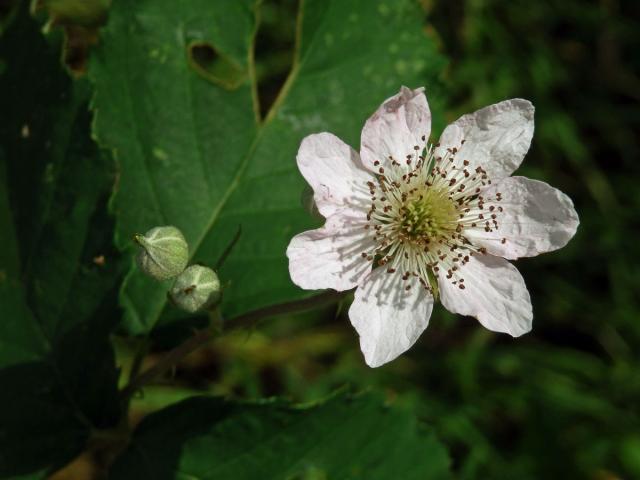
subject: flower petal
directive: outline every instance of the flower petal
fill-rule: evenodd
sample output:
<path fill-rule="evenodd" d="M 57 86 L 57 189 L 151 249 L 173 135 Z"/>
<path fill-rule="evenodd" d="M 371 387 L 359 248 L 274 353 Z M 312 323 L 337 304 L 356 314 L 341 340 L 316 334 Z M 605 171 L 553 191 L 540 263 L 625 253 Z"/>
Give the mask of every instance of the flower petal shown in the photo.
<path fill-rule="evenodd" d="M 380 167 L 392 170 L 389 155 L 404 166 L 407 155 L 415 155 L 414 146 L 418 146 L 420 155 L 430 135 L 431 123 L 431 115 L 423 87 L 413 90 L 402 87 L 399 93 L 392 97 L 388 98 L 366 122 L 361 133 L 361 147 L 360 152 L 363 164 L 372 171 L 378 173 Z M 377 160 L 381 165 L 374 165 Z"/>
<path fill-rule="evenodd" d="M 508 333 L 515 337 L 519 336 L 531 330 L 533 317 L 530 297 L 522 277 L 516 268 L 506 260 L 490 255 L 481 255 L 477 254 L 469 258 L 469 262 L 458 270 L 459 276 L 464 279 L 465 289 L 459 289 L 459 282 L 456 286 L 441 273 L 438 279 L 441 301 L 444 307 L 451 312 L 476 317 L 483 326 L 491 331 Z"/>
<path fill-rule="evenodd" d="M 434 300 L 430 292 L 423 288 L 417 279 L 413 277 L 403 282 L 399 274 L 389 274 L 385 268 L 376 268 L 355 291 L 355 297 L 349 311 L 350 320 L 360 337 L 360 345 L 367 364 L 371 367 L 378 367 L 394 359 L 411 347 L 427 326 L 432 312 Z M 405 290 L 409 284 L 411 289 Z"/>
<path fill-rule="evenodd" d="M 373 242 L 370 234 L 363 228 L 366 222 L 366 212 L 361 212 L 357 210 L 345 207 L 330 217 L 322 228 L 305 232 L 297 235 L 291 240 L 286 252 L 289 259 L 289 270 L 292 281 L 301 288 L 310 290 L 331 288 L 340 291 L 348 290 L 355 287 L 371 270 L 372 261 L 362 257 L 362 253 L 371 251 L 373 247 Z"/>
<path fill-rule="evenodd" d="M 481 109 L 471 114 L 464 115 L 444 130 L 439 141 L 439 147 L 434 151 L 437 157 L 444 156 L 447 149 L 457 149 L 454 162 L 460 169 L 464 160 L 468 160 L 472 168 L 481 167 L 487 171 L 490 180 L 495 181 L 508 176 L 516 170 L 521 163 L 530 146 L 534 128 L 534 107 L 529 101 L 522 99 L 511 99 Z"/>
<path fill-rule="evenodd" d="M 366 182 L 371 180 L 371 174 L 362 165 L 358 153 L 333 134 L 325 132 L 311 135 L 304 138 L 300 146 L 297 156 L 298 167 L 304 177 L 314 190 L 314 200 L 321 214 L 326 218 L 334 214 L 336 210 L 350 203 L 360 194 L 362 198 L 366 198 Z"/>
<path fill-rule="evenodd" d="M 487 233 L 482 229 L 471 229 L 465 232 L 465 236 L 474 244 L 486 248 L 489 253 L 509 259 L 515 259 L 521 257 L 529 257 L 563 248 L 575 234 L 580 221 L 570 198 L 560 191 L 543 182 L 522 177 L 508 177 L 486 189 L 482 195 L 488 198 L 495 198 L 495 193 L 500 192 L 502 198 L 500 202 L 487 202 L 503 208 L 503 212 L 497 214 L 498 229 Z"/>

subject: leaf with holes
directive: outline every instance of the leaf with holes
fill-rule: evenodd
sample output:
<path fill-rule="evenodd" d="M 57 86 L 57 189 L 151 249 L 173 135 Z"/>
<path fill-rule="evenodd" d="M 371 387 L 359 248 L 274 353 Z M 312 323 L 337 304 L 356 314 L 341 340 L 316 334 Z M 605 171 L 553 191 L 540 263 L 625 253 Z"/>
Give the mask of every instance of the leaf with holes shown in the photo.
<path fill-rule="evenodd" d="M 145 419 L 134 434 L 132 443 L 115 465 L 109 477 L 115 480 L 150 478 L 157 480 L 191 479 L 206 480 L 346 479 L 387 480 L 393 478 L 429 480 L 442 480 L 450 478 L 448 470 L 449 461 L 446 451 L 433 435 L 421 427 L 410 413 L 396 407 L 385 406 L 381 399 L 371 394 L 356 396 L 342 394 L 310 407 L 292 407 L 281 402 L 239 403 L 204 397 L 189 399 L 152 415 Z"/>
<path fill-rule="evenodd" d="M 300 204 L 304 183 L 294 160 L 301 138 L 312 132 L 331 131 L 357 147 L 361 124 L 383 99 L 395 93 L 401 85 L 416 86 L 433 84 L 444 62 L 423 30 L 423 13 L 415 0 L 383 1 L 304 0 L 300 3 L 294 64 L 279 96 L 264 119 L 259 118 L 253 47 L 260 8 L 253 1 L 193 0 L 187 8 L 170 0 L 141 0 L 133 3 L 116 0 L 89 70 L 97 91 L 92 105 L 96 113 L 95 135 L 101 144 L 114 152 L 120 165 L 120 184 L 113 203 L 117 220 L 117 240 L 121 249 L 131 248 L 131 235 L 157 225 L 173 224 L 182 229 L 191 246 L 191 261 L 213 264 L 241 225 L 243 234 L 219 274 L 225 284 L 224 313 L 231 316 L 251 309 L 310 294 L 294 287 L 289 278 L 285 250 L 292 235 L 311 227 L 313 222 Z M 133 334 L 149 333 L 167 315 L 166 286 L 154 283 L 132 269 L 121 291 L 121 302 L 126 308 L 126 328 Z"/>

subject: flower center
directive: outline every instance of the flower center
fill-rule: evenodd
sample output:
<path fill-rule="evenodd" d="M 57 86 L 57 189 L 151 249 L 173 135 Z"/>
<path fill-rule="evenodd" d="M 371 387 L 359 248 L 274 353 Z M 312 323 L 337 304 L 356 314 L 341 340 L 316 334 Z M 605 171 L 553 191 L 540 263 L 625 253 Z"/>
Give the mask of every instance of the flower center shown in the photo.
<path fill-rule="evenodd" d="M 477 229 L 487 232 L 494 232 L 498 227 L 498 216 L 504 209 L 492 203 L 501 201 L 501 193 L 494 193 L 491 198 L 483 196 L 482 190 L 492 183 L 486 172 L 480 166 L 472 168 L 468 160 L 456 161 L 456 148 L 448 150 L 444 156 L 435 156 L 433 146 L 427 149 L 415 146 L 413 155 L 408 155 L 402 163 L 390 157 L 383 168 L 378 160 L 373 164 L 380 169 L 375 181 L 367 182 L 371 203 L 364 229 L 373 230 L 374 251 L 363 252 L 361 256 L 375 262 L 377 267 L 386 266 L 388 273 L 400 272 L 404 281 L 416 276 L 425 289 L 437 293 L 437 278 L 440 272 L 453 283 L 464 289 L 464 280 L 459 271 L 475 253 L 486 253 L 486 249 L 474 246 L 465 235 L 468 230 Z"/>
<path fill-rule="evenodd" d="M 426 244 L 452 233 L 457 225 L 458 211 L 454 203 L 448 197 L 446 190 L 433 187 L 427 188 L 420 192 L 415 192 L 409 197 L 400 210 L 401 216 L 399 220 L 402 229 L 410 239 L 419 244 Z"/>

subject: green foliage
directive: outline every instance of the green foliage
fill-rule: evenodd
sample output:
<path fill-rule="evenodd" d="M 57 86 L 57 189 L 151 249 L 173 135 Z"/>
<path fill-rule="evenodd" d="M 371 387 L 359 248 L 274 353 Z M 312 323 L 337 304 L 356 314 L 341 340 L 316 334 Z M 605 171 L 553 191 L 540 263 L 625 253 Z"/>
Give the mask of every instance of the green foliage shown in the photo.
<path fill-rule="evenodd" d="M 281 402 L 239 403 L 204 397 L 191 398 L 150 416 L 140 425 L 129 448 L 114 466 L 111 476 L 114 480 L 149 478 L 164 480 L 189 478 L 226 480 L 275 479 L 299 480 L 350 479 L 385 480 L 395 478 L 429 480 L 450 478 L 447 453 L 431 434 L 420 428 L 412 415 L 396 407 L 388 407 L 375 395 L 350 396 L 342 394 L 321 403 L 306 407 L 291 407 Z"/>
<path fill-rule="evenodd" d="M 81 453 L 97 478 L 271 478 L 279 480 L 448 478 L 449 462 L 441 441 L 450 452 L 455 479 L 593 479 L 640 478 L 640 357 L 639 248 L 635 237 L 639 143 L 637 2 L 529 1 L 300 0 L 192 0 L 36 1 L 50 16 L 48 31 L 27 13 L 28 1 L 0 0 L 0 479 L 43 479 Z M 304 182 L 294 163 L 299 141 L 308 133 L 329 130 L 357 148 L 362 122 L 385 99 L 402 85 L 426 87 L 437 131 L 461 114 L 512 96 L 530 99 L 537 108 L 534 142 L 520 173 L 550 182 L 572 196 L 582 221 L 577 237 L 562 252 L 517 262 L 534 299 L 534 331 L 516 340 L 482 330 L 475 322 L 436 310 L 429 329 L 410 352 L 379 370 L 365 367 L 343 304 L 296 316 L 280 316 L 254 330 L 228 334 L 179 364 L 170 376 L 129 400 L 117 397 L 131 367 L 145 369 L 208 317 L 188 317 L 166 303 L 170 283 L 158 284 L 134 269 L 132 235 L 166 223 L 183 229 L 193 253 L 190 262 L 214 266 L 239 230 L 243 231 L 220 271 L 226 319 L 258 307 L 307 295 L 290 283 L 284 251 L 291 236 L 318 223 L 301 204 Z M 327 396 L 344 385 L 387 392 L 391 407 L 376 394 Z M 74 463 L 55 479 L 87 477 Z M 88 77 L 70 79 L 60 61 L 80 76 L 89 60 Z M 305 405 L 255 398 L 280 396 Z M 144 417 L 132 432 L 126 423 Z"/>
<path fill-rule="evenodd" d="M 412 1 L 390 2 L 308 0 L 301 4 L 292 70 L 279 96 L 264 119 L 259 118 L 252 48 L 258 14 L 252 2 L 200 1 L 186 11 L 169 0 L 114 4 L 90 71 L 97 88 L 93 106 L 96 112 L 95 132 L 102 145 L 114 151 L 122 174 L 114 202 L 119 247 L 126 248 L 134 231 L 157 225 L 176 224 L 190 242 L 192 259 L 212 266 L 240 225 L 242 236 L 219 274 L 229 285 L 224 296 L 224 311 L 229 317 L 255 308 L 306 295 L 290 283 L 284 251 L 292 235 L 312 225 L 300 203 L 303 181 L 293 160 L 301 139 L 309 133 L 330 130 L 357 147 L 362 122 L 380 102 L 404 83 L 415 87 L 436 78 L 444 62 L 421 30 L 420 8 Z M 121 295 L 127 331 L 135 335 L 152 331 L 166 309 L 166 287 L 149 281 L 134 269 L 125 281 Z M 202 68 L 194 68 L 188 56 L 194 41 L 213 49 L 248 75 L 242 84 L 220 80 L 216 81 Z"/>
<path fill-rule="evenodd" d="M 60 33 L 65 35 L 63 62 L 70 64 L 70 34 L 79 31 L 91 41 L 82 43 L 81 66 L 96 33 L 77 29 L 96 27 L 78 2 L 47 2 L 64 31 L 42 34 L 24 2 L 2 37 L 0 83 L 0 231 L 3 235 L 0 262 L 0 478 L 43 478 L 83 451 L 105 470 L 118 453 L 127 434 L 127 399 L 118 396 L 119 373 L 110 339 L 117 326 L 124 335 L 149 334 L 165 309 L 167 288 L 130 271 L 120 293 L 124 316 L 117 309 L 116 291 L 132 261 L 131 234 L 162 224 L 177 223 L 194 248 L 193 260 L 214 264 L 241 225 L 243 234 L 219 273 L 226 283 L 225 312 L 230 315 L 302 295 L 289 281 L 284 253 L 289 237 L 312 222 L 299 204 L 303 183 L 293 161 L 300 139 L 309 132 L 330 129 L 356 145 L 362 120 L 402 83 L 417 85 L 437 76 L 443 61 L 422 31 L 419 7 L 408 0 L 395 4 L 309 0 L 301 7 L 293 66 L 280 95 L 264 118 L 260 115 L 253 52 L 260 7 L 249 2 L 193 2 L 187 10 L 168 1 L 115 2 L 91 60 L 90 80 L 69 77 L 60 63 Z M 195 398 L 152 416 L 133 434 L 132 445 L 118 462 L 113 475 L 135 477 L 139 466 L 136 448 L 152 449 L 154 475 L 171 479 L 182 464 L 218 468 L 229 478 L 253 478 L 272 468 L 272 478 L 385 478 L 402 468 L 417 478 L 448 478 L 448 456 L 431 433 L 424 432 L 409 412 L 386 408 L 374 397 L 341 398 L 307 409 L 276 403 L 247 404 Z M 264 455 L 251 465 L 218 463 L 229 453 L 229 441 L 236 442 L 236 456 L 257 449 Z M 198 442 L 210 442 L 219 457 L 203 452 Z M 170 442 L 163 440 L 165 431 L 176 433 Z"/>
<path fill-rule="evenodd" d="M 119 406 L 116 395 L 116 367 L 108 337 L 114 318 L 101 314 L 109 305 L 103 305 L 116 284 L 117 266 L 113 259 L 105 207 L 113 179 L 110 161 L 100 153 L 90 138 L 87 84 L 71 82 L 59 68 L 57 49 L 47 44 L 30 18 L 22 11 L 3 38 L 0 55 L 8 67 L 0 78 L 2 122 L 0 132 L 2 155 L 0 166 L 0 214 L 2 237 L 2 263 L 0 267 L 0 408 L 0 475 L 18 474 L 63 465 L 82 449 L 92 429 L 111 427 L 118 420 Z M 94 264 L 93 257 L 105 255 L 108 263 L 102 267 Z"/>

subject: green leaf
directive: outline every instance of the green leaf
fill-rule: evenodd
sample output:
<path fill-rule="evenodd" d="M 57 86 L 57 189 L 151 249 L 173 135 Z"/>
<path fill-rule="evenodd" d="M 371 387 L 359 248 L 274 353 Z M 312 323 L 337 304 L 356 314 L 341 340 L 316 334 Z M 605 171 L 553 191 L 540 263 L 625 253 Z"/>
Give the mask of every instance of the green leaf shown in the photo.
<path fill-rule="evenodd" d="M 238 403 L 205 397 L 191 398 L 152 415 L 144 420 L 134 435 L 132 443 L 114 466 L 110 478 L 117 480 L 152 478 L 159 480 L 187 480 L 320 479 L 349 479 L 386 480 L 394 478 L 428 480 L 449 478 L 447 453 L 433 435 L 418 425 L 412 414 L 401 409 L 387 406 L 375 395 L 349 396 L 341 393 L 324 403 L 308 407 L 293 407 L 277 401 L 258 403 Z"/>
<path fill-rule="evenodd" d="M 414 87 L 433 84 L 444 63 L 423 30 L 423 13 L 415 0 L 385 1 L 308 0 L 301 2 L 294 65 L 280 95 L 264 120 L 258 119 L 252 43 L 256 28 L 256 8 L 251 1 L 196 0 L 178 8 L 173 0 L 143 0 L 135 2 L 113 1 L 111 15 L 89 69 L 96 88 L 93 106 L 96 112 L 95 135 L 101 143 L 115 153 L 122 173 L 114 202 L 119 248 L 131 248 L 130 235 L 157 225 L 173 224 L 182 229 L 192 248 L 192 260 L 212 265 L 241 225 L 242 236 L 219 274 L 223 283 L 228 283 L 223 306 L 227 316 L 309 294 L 294 287 L 289 278 L 285 250 L 291 236 L 315 224 L 300 204 L 304 183 L 294 161 L 301 138 L 312 132 L 332 131 L 357 148 L 362 124 L 384 99 L 396 93 L 402 84 Z M 131 334 L 149 333 L 163 315 L 167 316 L 166 285 L 154 283 L 133 269 L 122 288 L 121 301 L 126 310 L 125 326 Z M 193 45 L 207 45 L 212 63 L 194 68 L 189 49 Z M 226 58 L 227 66 L 214 64 L 217 58 Z"/>
<path fill-rule="evenodd" d="M 0 57 L 7 65 L 0 78 L 0 110 L 3 114 L 0 129 L 0 228 L 3 252 L 0 256 L 0 361 L 0 476 L 19 476 L 52 470 L 65 463 L 82 450 L 93 429 L 112 427 L 118 419 L 117 372 L 108 336 L 117 318 L 108 306 L 116 301 L 112 294 L 120 270 L 111 243 L 113 223 L 106 217 L 106 204 L 113 180 L 111 161 L 100 153 L 90 137 L 89 91 L 85 83 L 72 83 L 62 71 L 58 59 L 58 47 L 47 43 L 26 11 L 25 5 L 1 41 Z"/>

